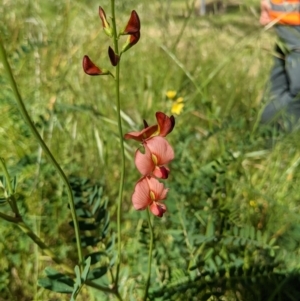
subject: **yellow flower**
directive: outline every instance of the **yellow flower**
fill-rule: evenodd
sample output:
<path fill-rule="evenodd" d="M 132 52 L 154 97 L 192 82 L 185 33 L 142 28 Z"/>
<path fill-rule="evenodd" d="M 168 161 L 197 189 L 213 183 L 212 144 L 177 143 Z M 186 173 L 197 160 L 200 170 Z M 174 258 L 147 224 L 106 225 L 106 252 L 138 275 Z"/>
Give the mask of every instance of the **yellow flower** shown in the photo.
<path fill-rule="evenodd" d="M 183 101 L 183 97 L 179 97 L 172 105 L 171 111 L 173 114 L 177 114 L 178 115 L 182 112 L 184 105 Z"/>
<path fill-rule="evenodd" d="M 257 206 L 257 202 L 253 200 L 250 200 L 249 205 L 252 207 L 256 207 Z"/>
<path fill-rule="evenodd" d="M 166 97 L 169 99 L 173 100 L 176 96 L 177 92 L 174 90 L 168 90 L 166 93 Z"/>

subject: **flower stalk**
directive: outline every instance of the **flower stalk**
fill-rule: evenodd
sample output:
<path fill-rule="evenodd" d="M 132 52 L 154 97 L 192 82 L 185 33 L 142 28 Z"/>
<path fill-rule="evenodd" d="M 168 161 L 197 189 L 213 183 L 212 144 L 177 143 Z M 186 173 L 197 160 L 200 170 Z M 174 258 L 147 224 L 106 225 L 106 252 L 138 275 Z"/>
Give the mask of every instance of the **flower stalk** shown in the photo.
<path fill-rule="evenodd" d="M 153 227 L 152 226 L 150 212 L 149 208 L 147 208 L 147 216 L 148 224 L 150 235 L 149 253 L 148 258 L 148 271 L 146 283 L 145 288 L 144 296 L 143 300 L 146 301 L 147 301 L 149 287 L 150 287 L 151 274 L 152 258 L 153 247 L 154 239 Z"/>
<path fill-rule="evenodd" d="M 116 273 L 114 287 L 118 288 L 119 275 L 120 271 L 121 259 L 121 213 L 123 194 L 124 187 L 125 169 L 125 152 L 124 147 L 123 134 L 121 114 L 120 87 L 120 61 L 116 64 L 115 81 L 116 104 L 117 112 L 117 116 L 119 139 L 120 143 L 121 159 L 121 173 L 120 177 L 119 190 L 117 204 L 117 230 L 118 248 L 116 268 Z M 115 0 L 111 0 L 112 27 L 113 35 L 114 51 L 115 55 L 119 56 L 119 51 L 117 30 L 115 14 Z"/>
<path fill-rule="evenodd" d="M 102 7 L 99 7 L 99 14 L 104 32 L 113 40 L 113 47 L 108 46 L 108 56 L 112 66 L 115 67 L 115 76 L 113 76 L 111 72 L 105 69 L 100 68 L 91 61 L 86 54 L 83 58 L 83 69 L 85 73 L 92 76 L 99 75 L 110 75 L 114 78 L 115 84 L 116 109 L 117 113 L 118 134 L 119 138 L 121 158 L 121 163 L 120 167 L 121 171 L 118 196 L 117 201 L 117 250 L 116 273 L 114 278 L 113 276 L 113 289 L 115 290 L 117 297 L 119 296 L 118 289 L 119 276 L 121 263 L 121 222 L 122 218 L 121 214 L 125 173 L 125 151 L 124 147 L 122 123 L 121 112 L 120 87 L 120 67 L 121 55 L 130 48 L 137 43 L 140 37 L 140 22 L 138 14 L 133 9 L 129 20 L 125 28 L 122 32 L 118 33 L 117 29 L 115 11 L 115 0 L 111 0 L 111 21 L 108 22 L 105 11 Z M 129 36 L 121 51 L 119 49 L 119 37 L 122 35 L 127 35 Z"/>

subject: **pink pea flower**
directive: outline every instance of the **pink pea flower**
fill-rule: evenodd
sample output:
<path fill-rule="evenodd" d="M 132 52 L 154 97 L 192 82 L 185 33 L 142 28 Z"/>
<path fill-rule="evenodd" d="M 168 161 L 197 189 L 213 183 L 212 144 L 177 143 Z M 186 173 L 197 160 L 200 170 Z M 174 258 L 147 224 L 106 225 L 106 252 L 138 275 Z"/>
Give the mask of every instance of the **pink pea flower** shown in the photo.
<path fill-rule="evenodd" d="M 148 125 L 146 121 L 144 121 L 145 128 L 142 130 L 138 132 L 130 132 L 126 134 L 125 134 L 124 138 L 127 139 L 133 139 L 139 141 L 143 141 L 151 137 L 158 136 L 164 137 L 172 131 L 175 125 L 175 119 L 173 115 L 169 117 L 165 114 L 162 112 L 156 112 L 157 125 L 149 126 Z"/>
<path fill-rule="evenodd" d="M 149 206 L 150 211 L 156 216 L 161 217 L 166 212 L 166 208 L 165 204 L 161 203 L 161 201 L 166 199 L 167 195 L 168 189 L 165 188 L 163 184 L 156 179 L 152 177 L 145 177 L 139 180 L 135 186 L 135 190 L 132 196 L 132 201 L 133 205 L 136 210 L 144 210 Z"/>
<path fill-rule="evenodd" d="M 169 170 L 165 165 L 174 159 L 174 152 L 171 146 L 164 137 L 157 136 L 144 141 L 143 145 L 145 149 L 145 153 L 143 153 L 138 149 L 135 154 L 135 162 L 136 166 L 140 173 L 144 176 L 152 175 L 158 178 L 164 179 L 168 178 Z"/>

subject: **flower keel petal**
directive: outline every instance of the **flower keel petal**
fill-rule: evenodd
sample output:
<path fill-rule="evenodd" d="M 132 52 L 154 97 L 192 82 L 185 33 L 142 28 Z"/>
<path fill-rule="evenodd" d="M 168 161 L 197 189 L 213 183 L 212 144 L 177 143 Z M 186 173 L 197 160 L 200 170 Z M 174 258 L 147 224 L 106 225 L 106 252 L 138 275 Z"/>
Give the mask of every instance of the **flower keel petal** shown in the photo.
<path fill-rule="evenodd" d="M 162 217 L 163 215 L 166 211 L 166 206 L 163 204 L 155 202 L 153 202 L 150 206 L 150 210 L 154 215 L 158 217 Z"/>

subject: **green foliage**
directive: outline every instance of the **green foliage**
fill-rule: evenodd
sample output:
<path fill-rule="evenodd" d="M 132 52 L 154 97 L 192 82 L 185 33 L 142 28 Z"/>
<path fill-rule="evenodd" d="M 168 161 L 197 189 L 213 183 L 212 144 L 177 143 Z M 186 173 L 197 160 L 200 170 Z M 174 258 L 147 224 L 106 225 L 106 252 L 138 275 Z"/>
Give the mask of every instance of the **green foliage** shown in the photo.
<path fill-rule="evenodd" d="M 64 293 L 69 293 L 69 294 L 73 292 L 74 281 L 69 277 L 61 273 L 60 273 L 53 269 L 49 267 L 45 269 L 45 273 L 47 276 L 46 278 L 42 278 L 37 281 L 40 286 L 55 292 Z"/>
<path fill-rule="evenodd" d="M 110 247 L 112 243 L 111 236 L 106 240 L 109 229 L 110 218 L 109 217 L 109 213 L 107 209 L 108 198 L 103 195 L 103 187 L 97 184 L 92 185 L 88 179 L 82 179 L 75 177 L 70 178 L 70 183 L 74 196 L 76 212 L 79 219 L 79 226 L 81 233 L 81 239 L 82 247 L 86 250 L 85 255 L 86 260 L 89 259 L 92 267 L 86 279 L 92 280 L 100 278 L 106 274 L 109 264 Z M 68 223 L 73 227 L 73 223 L 72 221 Z"/>
<path fill-rule="evenodd" d="M 87 280 L 95 280 L 104 276 L 107 272 L 109 264 L 110 243 L 106 243 L 105 239 L 107 235 L 109 226 L 109 214 L 107 210 L 107 198 L 103 197 L 103 187 L 97 185 L 92 185 L 88 179 L 82 179 L 75 177 L 71 177 L 70 182 L 74 197 L 76 212 L 79 219 L 79 226 L 81 233 L 81 237 L 82 247 L 86 250 L 85 255 L 86 260 L 82 274 L 78 265 L 75 266 L 75 280 L 65 275 L 47 267 L 45 271 L 47 277 L 39 279 L 38 284 L 43 287 L 52 291 L 61 293 L 72 294 L 70 300 L 74 301 Z M 73 221 L 68 223 L 73 227 Z M 98 249 L 99 251 L 94 251 Z"/>
<path fill-rule="evenodd" d="M 88 257 L 85 262 L 84 270 L 80 274 L 80 269 L 78 265 L 75 266 L 75 273 L 76 277 L 72 294 L 70 301 L 75 301 L 81 289 L 88 277 L 88 274 L 90 269 L 91 261 L 91 257 Z"/>
<path fill-rule="evenodd" d="M 176 258 L 186 259 L 182 265 L 179 259 L 173 267 L 170 257 L 164 258 L 176 273 L 170 272 L 169 280 L 165 278 L 159 289 L 152 291 L 150 300 L 204 300 L 228 298 L 235 300 L 277 300 L 281 298 L 285 300 L 298 300 L 300 292 L 294 286 L 299 287 L 299 269 L 295 264 L 291 270 L 287 270 L 288 256 L 295 257 L 296 245 L 290 253 L 287 249 L 288 244 L 299 240 L 298 236 L 293 231 L 286 231 L 284 236 L 286 240 L 282 245 L 282 240 L 277 237 L 275 228 L 271 230 L 264 228 L 259 229 L 243 220 L 236 203 L 232 202 L 238 192 L 234 185 L 239 183 L 244 175 L 241 168 L 237 168 L 241 160 L 240 155 L 225 151 L 222 156 L 202 166 L 202 162 L 198 162 L 188 155 L 193 149 L 186 146 L 177 150 L 179 157 L 185 153 L 184 160 L 178 160 L 174 168 L 186 171 L 189 175 L 188 179 L 191 185 L 187 186 L 184 180 L 187 174 L 180 175 L 172 180 L 172 189 L 177 190 L 174 195 L 181 195 L 180 205 L 176 204 L 171 216 L 172 224 L 171 230 L 166 230 L 173 238 L 177 245 L 185 244 L 186 248 L 179 247 L 180 253 Z M 193 146 L 200 149 L 199 142 L 193 140 Z M 282 252 L 291 254 L 286 257 L 282 257 Z M 174 230 L 175 225 L 178 225 L 178 231 Z M 235 173 L 230 172 L 234 166 Z M 183 188 L 184 194 L 179 192 Z"/>

